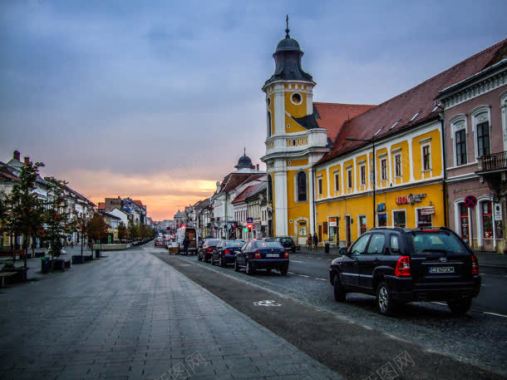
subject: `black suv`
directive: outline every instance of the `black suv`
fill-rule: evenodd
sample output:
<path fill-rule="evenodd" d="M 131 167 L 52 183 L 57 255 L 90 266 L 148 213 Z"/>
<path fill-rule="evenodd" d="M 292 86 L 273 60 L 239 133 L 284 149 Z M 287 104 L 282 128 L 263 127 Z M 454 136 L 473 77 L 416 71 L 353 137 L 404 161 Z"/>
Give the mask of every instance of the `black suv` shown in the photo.
<path fill-rule="evenodd" d="M 477 258 L 469 247 L 452 231 L 446 228 L 427 229 L 375 228 L 358 238 L 348 250 L 342 249 L 341 256 L 333 260 L 330 267 L 330 281 L 334 288 L 335 301 L 344 301 L 347 292 L 360 292 L 375 295 L 377 308 L 381 314 L 392 315 L 399 304 L 414 301 L 446 301 L 453 314 L 464 314 L 471 308 L 471 300 L 479 294 L 481 283 Z"/>

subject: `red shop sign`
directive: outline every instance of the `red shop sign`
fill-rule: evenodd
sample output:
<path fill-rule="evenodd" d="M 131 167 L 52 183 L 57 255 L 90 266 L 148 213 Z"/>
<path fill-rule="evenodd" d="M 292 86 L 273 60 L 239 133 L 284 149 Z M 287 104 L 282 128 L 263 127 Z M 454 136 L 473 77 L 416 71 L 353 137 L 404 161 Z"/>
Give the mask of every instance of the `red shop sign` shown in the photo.
<path fill-rule="evenodd" d="M 475 208 L 476 204 L 477 206 L 477 201 L 476 197 L 472 195 L 469 195 L 465 197 L 464 203 L 467 208 Z"/>

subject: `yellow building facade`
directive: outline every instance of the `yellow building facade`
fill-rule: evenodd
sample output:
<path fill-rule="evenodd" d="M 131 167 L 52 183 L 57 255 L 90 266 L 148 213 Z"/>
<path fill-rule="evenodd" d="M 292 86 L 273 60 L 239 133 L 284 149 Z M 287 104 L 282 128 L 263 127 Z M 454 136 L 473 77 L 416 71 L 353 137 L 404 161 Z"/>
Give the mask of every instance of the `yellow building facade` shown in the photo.
<path fill-rule="evenodd" d="M 374 226 L 399 227 L 436 227 L 446 225 L 445 212 L 443 149 L 441 123 L 437 109 L 434 104 L 434 83 L 430 80 L 415 88 L 378 106 L 323 103 L 313 103 L 313 90 L 316 84 L 310 75 L 302 70 L 301 62 L 302 52 L 297 41 L 291 38 L 287 29 L 286 37 L 280 41 L 274 54 L 276 72 L 262 86 L 266 96 L 267 128 L 266 153 L 261 159 L 266 162 L 273 215 L 273 236 L 290 236 L 300 245 L 306 245 L 308 237 L 317 235 L 321 245 L 327 242 L 333 245 L 348 246 L 361 234 Z M 356 141 L 351 146 L 349 140 Z"/>
<path fill-rule="evenodd" d="M 373 149 L 371 144 L 326 162 L 315 166 L 316 194 L 316 229 L 321 242 L 329 242 L 333 245 L 347 246 L 365 231 L 376 226 L 403 227 L 409 228 L 445 226 L 441 133 L 439 122 L 433 122 L 395 136 L 375 142 L 375 204 L 373 200 L 373 169 L 372 165 Z"/>

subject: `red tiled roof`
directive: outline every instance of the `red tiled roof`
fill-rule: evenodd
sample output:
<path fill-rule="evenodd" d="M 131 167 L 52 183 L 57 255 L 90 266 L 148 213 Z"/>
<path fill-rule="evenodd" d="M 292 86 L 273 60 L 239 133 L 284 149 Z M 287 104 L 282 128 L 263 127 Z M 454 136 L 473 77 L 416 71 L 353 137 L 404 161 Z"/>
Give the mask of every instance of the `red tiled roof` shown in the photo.
<path fill-rule="evenodd" d="M 141 200 L 133 200 L 134 203 L 141 207 L 145 207 L 144 206 Z"/>
<path fill-rule="evenodd" d="M 317 112 L 317 122 L 320 128 L 324 128 L 328 130 L 328 136 L 333 142 L 345 122 L 363 113 L 376 106 L 373 105 L 361 105 L 349 104 L 331 103 L 315 102 L 314 106 Z"/>
<path fill-rule="evenodd" d="M 437 117 L 439 112 L 435 107 L 435 99 L 441 90 L 461 81 L 470 76 L 499 61 L 507 53 L 507 39 L 497 43 L 483 51 L 478 53 L 407 91 L 377 106 L 346 122 L 340 130 L 334 142 L 334 147 L 318 162 L 323 163 L 367 144 L 366 143 L 345 140 L 349 137 L 360 139 L 371 139 L 380 130 L 376 137 L 378 139 L 391 135 Z M 413 118 L 417 113 L 417 117 Z"/>
<path fill-rule="evenodd" d="M 246 188 L 239 194 L 235 198 L 232 202 L 232 204 L 237 204 L 245 201 L 246 199 L 255 194 L 261 190 L 265 187 L 265 183 L 261 182 L 256 184 L 251 185 Z"/>
<path fill-rule="evenodd" d="M 104 210 L 105 208 L 105 202 L 98 202 L 98 210 Z"/>
<path fill-rule="evenodd" d="M 224 179 L 221 186 L 220 192 L 229 192 L 233 190 L 237 187 L 242 184 L 258 178 L 265 174 L 259 173 L 230 173 Z"/>

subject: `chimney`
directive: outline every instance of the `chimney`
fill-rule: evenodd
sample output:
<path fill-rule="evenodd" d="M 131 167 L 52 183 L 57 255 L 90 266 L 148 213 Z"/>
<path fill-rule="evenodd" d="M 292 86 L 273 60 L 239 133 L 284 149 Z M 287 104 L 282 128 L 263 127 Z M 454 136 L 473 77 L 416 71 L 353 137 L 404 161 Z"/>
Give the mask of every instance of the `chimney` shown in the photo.
<path fill-rule="evenodd" d="M 20 161 L 20 152 L 16 150 L 13 153 L 13 159 L 16 160 Z"/>
<path fill-rule="evenodd" d="M 30 158 L 27 156 L 25 156 L 24 159 L 24 163 L 25 165 L 29 165 L 30 163 Z"/>

